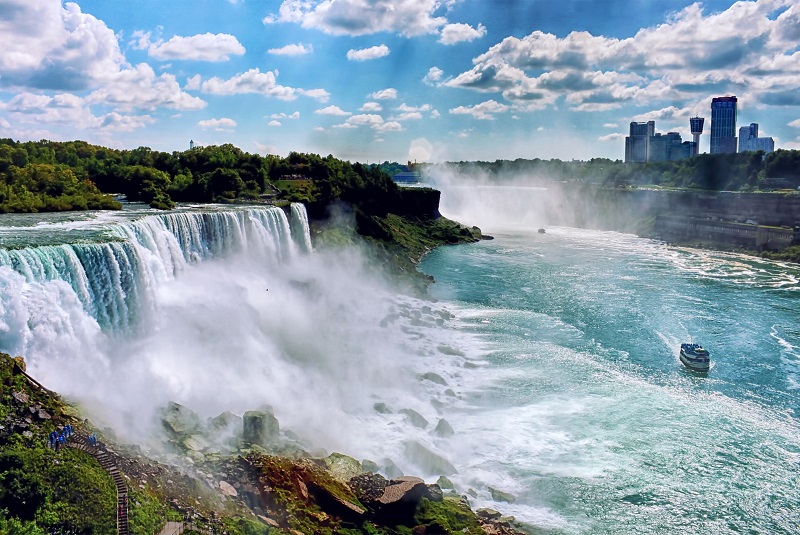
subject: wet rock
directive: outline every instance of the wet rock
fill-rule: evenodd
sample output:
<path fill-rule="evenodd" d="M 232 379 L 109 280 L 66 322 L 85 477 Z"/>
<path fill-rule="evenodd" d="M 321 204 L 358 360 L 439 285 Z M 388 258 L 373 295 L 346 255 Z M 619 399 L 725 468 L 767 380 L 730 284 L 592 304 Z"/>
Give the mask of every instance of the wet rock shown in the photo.
<path fill-rule="evenodd" d="M 433 432 L 437 436 L 446 438 L 454 435 L 454 431 L 448 422 L 444 419 L 440 419 L 436 427 Z"/>
<path fill-rule="evenodd" d="M 380 469 L 379 465 L 373 461 L 367 459 L 363 459 L 361 464 L 362 472 L 377 473 Z"/>
<path fill-rule="evenodd" d="M 429 473 L 444 475 L 451 475 L 457 473 L 456 468 L 447 460 L 443 457 L 433 452 L 421 444 L 415 441 L 406 441 L 404 450 L 405 456 L 416 464 L 422 467 Z"/>
<path fill-rule="evenodd" d="M 276 442 L 279 437 L 279 423 L 276 417 L 273 415 L 271 410 L 264 410 L 260 411 L 248 411 L 243 414 L 243 438 L 245 442 L 262 446 L 267 446 Z"/>
<path fill-rule="evenodd" d="M 184 406 L 174 402 L 169 402 L 166 408 L 163 409 L 161 413 L 162 422 L 165 428 L 175 436 L 180 436 L 195 433 L 200 429 L 201 421 L 198 415 L 193 411 Z"/>
<path fill-rule="evenodd" d="M 367 505 L 375 503 L 382 497 L 385 489 L 389 482 L 386 478 L 379 474 L 373 473 L 365 473 L 354 477 L 348 482 L 348 486 L 352 489 L 359 501 Z"/>
<path fill-rule="evenodd" d="M 417 412 L 411 409 L 402 409 L 398 412 L 406 415 L 406 420 L 416 427 L 423 429 L 427 428 L 429 422 L 421 415 Z"/>
<path fill-rule="evenodd" d="M 239 435 L 242 433 L 243 421 L 242 417 L 236 415 L 228 411 L 226 411 L 209 420 L 207 428 L 209 433 L 214 434 L 228 434 Z"/>
<path fill-rule="evenodd" d="M 437 350 L 441 353 L 450 356 L 466 356 L 463 352 L 457 349 L 442 344 L 437 347 Z"/>
<path fill-rule="evenodd" d="M 478 517 L 487 519 L 491 520 L 495 520 L 501 518 L 502 514 L 498 511 L 488 508 L 481 508 L 476 510 L 476 514 Z"/>
<path fill-rule="evenodd" d="M 432 372 L 428 372 L 418 376 L 420 380 L 427 380 L 437 384 L 446 386 L 447 382 L 439 374 Z"/>
<path fill-rule="evenodd" d="M 36 414 L 36 417 L 40 420 L 47 420 L 51 419 L 51 415 L 45 410 L 43 409 L 39 409 Z"/>
<path fill-rule="evenodd" d="M 360 475 L 363 471 L 361 463 L 354 458 L 335 452 L 323 459 L 329 471 L 334 478 L 341 482 L 346 483 L 355 476 Z"/>
<path fill-rule="evenodd" d="M 513 503 L 516 498 L 511 494 L 492 487 L 488 487 L 493 500 L 496 501 L 500 501 L 509 503 Z"/>
<path fill-rule="evenodd" d="M 386 458 L 381 461 L 383 465 L 381 470 L 384 475 L 390 479 L 394 479 L 404 475 L 403 471 L 389 458 Z"/>
<path fill-rule="evenodd" d="M 443 489 L 453 490 L 455 489 L 454 485 L 451 480 L 444 476 L 440 476 L 436 482 L 439 487 Z"/>
<path fill-rule="evenodd" d="M 180 442 L 186 449 L 191 451 L 200 452 L 206 449 L 211 445 L 209 443 L 202 435 L 197 434 L 186 437 Z"/>
<path fill-rule="evenodd" d="M 21 404 L 25 404 L 29 403 L 29 397 L 27 393 L 23 392 L 13 392 L 12 395 L 13 399 L 17 402 Z"/>
<path fill-rule="evenodd" d="M 427 488 L 424 482 L 421 478 L 410 476 L 402 476 L 396 479 L 390 480 L 388 485 L 384 489 L 383 493 L 377 501 L 383 505 L 389 505 L 398 502 L 409 502 L 418 503 L 422 496 L 426 494 Z"/>
<path fill-rule="evenodd" d="M 442 502 L 444 499 L 442 488 L 437 484 L 426 484 L 427 490 L 427 496 L 430 501 L 435 502 Z"/>
<path fill-rule="evenodd" d="M 373 405 L 374 410 L 379 413 L 382 414 L 390 414 L 394 411 L 391 411 L 386 404 L 382 402 L 378 402 Z"/>

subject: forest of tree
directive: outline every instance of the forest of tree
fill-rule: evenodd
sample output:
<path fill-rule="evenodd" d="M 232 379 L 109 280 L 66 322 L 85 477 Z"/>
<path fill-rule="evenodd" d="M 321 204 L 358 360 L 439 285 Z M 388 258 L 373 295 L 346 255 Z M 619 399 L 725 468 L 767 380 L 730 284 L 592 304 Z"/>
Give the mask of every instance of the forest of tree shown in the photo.
<path fill-rule="evenodd" d="M 171 209 L 175 202 L 228 202 L 236 200 L 255 200 L 272 190 L 270 184 L 288 179 L 308 187 L 292 189 L 286 200 L 306 201 L 312 209 L 325 206 L 336 198 L 350 203 L 369 213 L 385 211 L 399 197 L 399 190 L 390 177 L 377 167 L 350 163 L 332 157 L 292 152 L 285 158 L 247 153 L 230 144 L 194 148 L 183 152 L 161 152 L 142 147 L 132 150 L 118 150 L 92 145 L 82 141 L 60 142 L 19 142 L 0 138 L 0 212 L 28 212 L 110 208 L 119 208 L 120 204 L 107 194 L 124 195 L 127 200 L 145 202 L 156 208 Z"/>
<path fill-rule="evenodd" d="M 704 154 L 688 159 L 673 161 L 627 164 L 619 160 L 597 158 L 587 161 L 570 161 L 533 159 L 501 160 L 493 162 L 460 162 L 448 164 L 466 174 L 475 175 L 476 172 L 498 181 L 521 179 L 575 181 L 615 187 L 624 186 L 655 186 L 722 191 L 744 191 L 773 190 L 780 187 L 796 189 L 800 186 L 800 150 L 779 150 L 766 155 L 762 152 L 749 152 L 733 154 Z"/>
<path fill-rule="evenodd" d="M 112 195 L 124 195 L 127 200 L 144 202 L 155 208 L 170 209 L 178 202 L 224 202 L 257 200 L 263 195 L 280 191 L 283 199 L 304 202 L 312 215 L 320 215 L 333 200 L 341 200 L 354 206 L 359 214 L 385 214 L 402 203 L 403 193 L 389 175 L 406 167 L 395 163 L 366 165 L 348 162 L 329 156 L 293 152 L 286 156 L 250 154 L 230 144 L 194 148 L 183 152 L 162 152 L 143 147 L 131 150 L 116 150 L 79 141 L 61 142 L 46 141 L 28 142 L 0 139 L 0 212 L 31 212 L 121 208 Z M 553 180 L 612 186 L 656 186 L 710 190 L 741 190 L 752 191 L 780 187 L 796 189 L 800 186 L 800 151 L 780 150 L 766 155 L 760 152 L 722 155 L 705 154 L 686 160 L 640 164 L 625 164 L 618 160 L 598 158 L 589 161 L 527 160 L 450 163 L 459 171 L 469 174 L 480 173 L 495 181 L 520 178 L 545 181 Z"/>

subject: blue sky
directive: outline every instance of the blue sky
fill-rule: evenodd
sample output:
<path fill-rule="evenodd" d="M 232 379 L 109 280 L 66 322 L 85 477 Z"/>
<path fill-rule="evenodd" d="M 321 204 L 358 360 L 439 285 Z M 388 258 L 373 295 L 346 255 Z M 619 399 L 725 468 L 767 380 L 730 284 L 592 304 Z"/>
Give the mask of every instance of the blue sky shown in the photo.
<path fill-rule="evenodd" d="M 360 162 L 485 160 L 527 158 L 624 158 L 624 138 L 631 120 L 655 120 L 657 132 L 677 131 L 689 140 L 688 118 L 697 114 L 708 118 L 700 152 L 708 152 L 710 101 L 713 96 L 738 95 L 739 127 L 757 121 L 761 135 L 774 137 L 777 148 L 800 148 L 800 0 L 707 1 L 665 0 L 215 0 L 78 0 L 0 0 L 0 136 L 23 140 L 83 140 L 119 148 L 144 146 L 167 151 L 188 149 L 190 139 L 201 144 L 232 143 L 249 152 L 286 154 L 290 151 L 311 152 Z"/>

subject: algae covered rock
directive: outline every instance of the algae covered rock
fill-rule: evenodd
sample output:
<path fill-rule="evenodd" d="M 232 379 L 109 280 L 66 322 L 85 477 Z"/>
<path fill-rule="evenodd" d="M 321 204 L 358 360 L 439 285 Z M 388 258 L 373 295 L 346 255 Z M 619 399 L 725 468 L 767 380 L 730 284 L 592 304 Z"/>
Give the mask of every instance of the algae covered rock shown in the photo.
<path fill-rule="evenodd" d="M 333 477 L 340 482 L 347 483 L 350 479 L 363 473 L 362 464 L 354 458 L 335 452 L 323 459 L 328 469 Z"/>

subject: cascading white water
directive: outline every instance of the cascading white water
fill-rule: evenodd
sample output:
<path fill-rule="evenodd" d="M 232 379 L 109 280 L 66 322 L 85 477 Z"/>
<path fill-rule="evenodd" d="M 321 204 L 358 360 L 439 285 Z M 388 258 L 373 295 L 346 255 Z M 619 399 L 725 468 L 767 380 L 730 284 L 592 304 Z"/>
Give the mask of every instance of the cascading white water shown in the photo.
<path fill-rule="evenodd" d="M 307 220 L 297 231 L 292 231 L 285 213 L 279 208 L 269 207 L 223 212 L 187 212 L 152 215 L 133 221 L 113 224 L 104 229 L 112 240 L 100 243 L 76 243 L 60 245 L 33 246 L 12 250 L 0 249 L 0 269 L 4 268 L 4 279 L 14 278 L 13 271 L 22 276 L 27 284 L 44 286 L 56 281 L 68 283 L 88 314 L 95 319 L 103 331 L 111 333 L 136 329 L 145 312 L 152 309 L 155 289 L 161 284 L 179 275 L 190 264 L 247 250 L 266 261 L 276 263 L 289 258 L 295 250 L 308 250 L 309 237 Z M 7 343 L 0 330 L 0 349 L 26 354 L 29 348 Z M 303 205 L 293 205 L 291 213 L 306 214 Z M 299 245 L 292 242 L 293 234 L 300 240 Z"/>
<path fill-rule="evenodd" d="M 0 238 L 11 237 L 29 246 L 0 251 L 0 351 L 25 356 L 30 372 L 45 385 L 80 403 L 94 420 L 114 427 L 122 437 L 140 443 L 149 430 L 153 413 L 169 401 L 179 402 L 208 417 L 228 410 L 238 414 L 267 404 L 273 406 L 282 426 L 292 429 L 310 445 L 379 461 L 386 456 L 411 473 L 424 474 L 403 447 L 410 440 L 436 452 L 435 436 L 408 423 L 400 409 L 413 409 L 435 424 L 438 418 L 430 397 L 442 397 L 446 387 L 418 379 L 419 373 L 429 371 L 427 359 L 441 356 L 427 336 L 438 330 L 447 314 L 397 294 L 356 249 L 312 251 L 307 217 L 303 205 L 293 205 L 288 216 L 278 208 L 210 208 L 116 218 L 104 215 L 91 222 L 28 222 L 28 227 L 4 227 L 0 219 Z M 52 244 L 85 226 L 96 229 L 72 243 Z M 373 407 L 377 402 L 393 408 L 391 413 L 377 412 Z"/>

